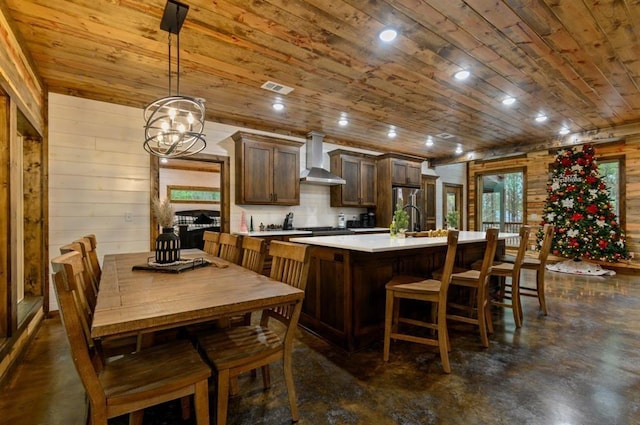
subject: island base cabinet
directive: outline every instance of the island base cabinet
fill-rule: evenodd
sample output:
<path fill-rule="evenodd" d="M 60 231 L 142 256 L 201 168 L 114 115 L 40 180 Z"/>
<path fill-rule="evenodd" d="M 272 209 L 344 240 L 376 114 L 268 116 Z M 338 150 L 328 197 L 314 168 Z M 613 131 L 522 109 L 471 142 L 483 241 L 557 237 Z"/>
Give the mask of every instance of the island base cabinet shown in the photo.
<path fill-rule="evenodd" d="M 318 246 L 311 246 L 311 262 L 300 324 L 306 329 L 348 352 L 353 352 L 366 347 L 376 342 L 382 342 L 385 310 L 386 284 L 394 275 L 407 274 L 427 278 L 431 278 L 431 272 L 443 266 L 446 255 L 446 247 L 433 247 L 390 252 L 370 253 Z M 456 261 L 457 266 L 466 267 L 484 255 L 484 243 L 470 243 L 459 246 Z M 501 246 L 498 252 L 504 252 L 504 244 L 502 240 Z"/>

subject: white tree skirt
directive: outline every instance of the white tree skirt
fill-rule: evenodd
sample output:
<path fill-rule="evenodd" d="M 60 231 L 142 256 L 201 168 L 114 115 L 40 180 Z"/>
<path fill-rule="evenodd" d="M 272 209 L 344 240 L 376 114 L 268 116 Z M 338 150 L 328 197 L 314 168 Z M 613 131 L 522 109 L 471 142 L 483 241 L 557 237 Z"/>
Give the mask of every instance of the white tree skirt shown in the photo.
<path fill-rule="evenodd" d="M 546 267 L 549 270 L 574 274 L 595 275 L 599 276 L 606 275 L 616 275 L 615 271 L 611 270 L 603 269 L 599 265 L 585 261 L 581 261 L 567 260 L 567 261 L 551 264 L 547 264 Z"/>

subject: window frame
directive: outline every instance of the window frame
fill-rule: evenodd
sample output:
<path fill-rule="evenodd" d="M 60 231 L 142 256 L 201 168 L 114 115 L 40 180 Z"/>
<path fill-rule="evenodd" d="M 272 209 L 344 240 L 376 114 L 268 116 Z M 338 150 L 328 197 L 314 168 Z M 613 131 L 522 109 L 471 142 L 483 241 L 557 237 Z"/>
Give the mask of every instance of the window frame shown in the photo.
<path fill-rule="evenodd" d="M 522 206 L 522 215 L 523 225 L 527 224 L 528 217 L 527 208 L 527 193 L 528 189 L 527 180 L 527 166 L 519 166 L 517 167 L 511 167 L 494 169 L 475 173 L 474 177 L 476 181 L 475 186 L 475 228 L 481 231 L 483 227 L 482 212 L 482 204 L 483 198 L 482 194 L 484 189 L 483 180 L 484 176 L 516 173 L 522 173 L 522 191 L 523 195 Z"/>
<path fill-rule="evenodd" d="M 221 204 L 221 191 L 219 187 L 192 186 L 178 185 L 167 185 L 167 197 L 171 203 L 190 204 Z M 214 199 L 186 199 L 176 198 L 174 195 L 174 191 L 198 192 L 203 193 L 210 193 Z"/>
<path fill-rule="evenodd" d="M 596 161 L 598 165 L 609 162 L 618 162 L 618 191 L 619 199 L 617 200 L 618 204 L 618 221 L 622 229 L 626 232 L 626 166 L 625 162 L 626 158 L 625 155 L 614 155 L 606 156 L 596 157 Z"/>

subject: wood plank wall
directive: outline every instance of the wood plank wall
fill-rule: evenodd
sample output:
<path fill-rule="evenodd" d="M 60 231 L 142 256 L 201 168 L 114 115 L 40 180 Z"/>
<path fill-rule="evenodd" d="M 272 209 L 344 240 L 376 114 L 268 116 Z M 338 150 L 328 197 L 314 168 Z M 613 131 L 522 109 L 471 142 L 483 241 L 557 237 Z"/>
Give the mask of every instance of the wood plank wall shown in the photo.
<path fill-rule="evenodd" d="M 24 205 L 30 206 L 24 210 L 24 252 L 29 254 L 24 256 L 24 275 L 25 295 L 38 296 L 44 295 L 46 290 L 43 280 L 43 266 L 47 261 L 45 253 L 48 246 L 48 238 L 46 232 L 48 219 L 46 207 L 48 199 L 42 195 L 47 193 L 47 154 L 44 144 L 41 139 L 24 137 L 23 142 L 23 175 Z"/>
<path fill-rule="evenodd" d="M 476 230 L 476 174 L 481 173 L 493 172 L 521 167 L 526 167 L 526 221 L 528 225 L 536 226 L 540 224 L 542 212 L 546 198 L 546 191 L 549 172 L 549 165 L 555 158 L 555 153 L 546 150 L 529 153 L 525 156 L 485 162 L 468 162 L 468 224 L 470 230 Z M 640 209 L 640 131 L 636 134 L 627 135 L 625 141 L 595 145 L 597 159 L 624 156 L 626 172 L 626 220 L 625 227 L 628 249 L 635 254 L 636 258 L 640 255 L 640 214 L 634 213 Z"/>
<path fill-rule="evenodd" d="M 8 376 L 37 330 L 47 308 L 46 284 L 48 275 L 44 266 L 47 255 L 46 237 L 47 225 L 46 219 L 48 194 L 46 175 L 46 162 L 47 148 L 46 133 L 47 125 L 45 111 L 47 99 L 47 92 L 13 30 L 13 23 L 9 20 L 4 3 L 0 1 L 0 211 L 0 226 L 3 230 L 0 239 L 0 384 Z M 44 295 L 43 306 L 19 324 L 17 322 L 16 286 L 17 268 L 24 268 L 28 275 L 25 293 L 36 296 Z M 22 163 L 32 175 L 16 169 L 13 174 L 26 175 L 25 186 L 30 193 L 26 196 L 11 186 L 11 164 L 13 160 L 10 147 L 13 140 L 17 140 L 19 132 L 35 143 L 24 147 Z M 12 200 L 23 198 L 23 202 L 17 202 L 27 210 L 24 227 L 26 252 L 24 264 L 13 252 L 10 236 L 16 225 L 11 218 L 15 217 Z"/>

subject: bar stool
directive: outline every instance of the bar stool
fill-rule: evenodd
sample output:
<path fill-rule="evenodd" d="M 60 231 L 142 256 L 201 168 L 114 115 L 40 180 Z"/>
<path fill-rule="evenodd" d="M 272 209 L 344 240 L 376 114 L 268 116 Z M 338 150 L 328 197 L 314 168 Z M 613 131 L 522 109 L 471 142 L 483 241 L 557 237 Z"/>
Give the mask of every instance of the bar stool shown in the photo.
<path fill-rule="evenodd" d="M 521 268 L 529 270 L 534 270 L 536 274 L 536 288 L 524 285 L 520 285 L 520 295 L 538 298 L 540 307 L 544 315 L 548 314 L 545 297 L 545 276 L 546 264 L 553 240 L 554 234 L 554 226 L 550 224 L 545 224 L 543 228 L 543 238 L 538 256 L 537 258 L 524 257 Z M 516 260 L 514 256 L 505 255 L 497 261 L 502 262 L 512 263 Z"/>
<path fill-rule="evenodd" d="M 427 279 L 411 276 L 397 276 L 386 284 L 386 302 L 383 357 L 384 362 L 389 360 L 390 340 L 396 339 L 439 347 L 443 369 L 446 374 L 451 372 L 448 354 L 450 348 L 446 320 L 447 294 L 456 253 L 459 231 L 449 230 L 447 241 L 447 252 L 441 280 Z M 431 317 L 432 321 L 428 322 L 404 317 L 400 317 L 400 299 L 424 301 L 432 303 Z M 400 332 L 399 327 L 400 323 L 431 329 L 436 331 L 433 337 L 418 336 Z"/>
<path fill-rule="evenodd" d="M 522 327 L 523 315 L 520 297 L 520 273 L 524 259 L 526 248 L 531 231 L 531 227 L 527 226 L 522 226 L 519 233 L 520 241 L 518 251 L 513 263 L 502 263 L 494 264 L 491 269 L 490 275 L 500 277 L 500 288 L 498 294 L 491 302 L 492 304 L 512 309 L 516 328 Z M 508 276 L 511 281 L 509 285 L 505 280 Z M 504 302 L 511 299 L 510 303 Z"/>

